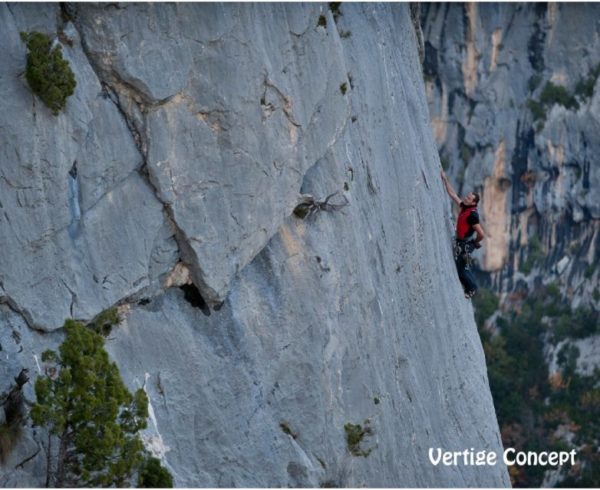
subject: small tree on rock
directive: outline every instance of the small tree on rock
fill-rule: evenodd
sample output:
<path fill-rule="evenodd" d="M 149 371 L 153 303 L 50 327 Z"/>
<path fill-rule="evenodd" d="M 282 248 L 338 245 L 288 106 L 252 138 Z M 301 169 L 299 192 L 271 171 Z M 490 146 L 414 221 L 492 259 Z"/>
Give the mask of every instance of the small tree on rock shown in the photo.
<path fill-rule="evenodd" d="M 68 62 L 63 57 L 60 45 L 52 46 L 52 42 L 47 35 L 35 31 L 30 33 L 20 32 L 21 40 L 26 43 L 28 51 L 25 76 L 31 89 L 50 109 L 55 116 L 65 107 L 67 97 L 73 94 L 76 86 L 76 80 Z"/>
<path fill-rule="evenodd" d="M 138 488 L 173 488 L 173 482 L 172 475 L 161 464 L 159 459 L 154 457 L 148 457 L 144 462 L 140 469 L 138 477 Z"/>
<path fill-rule="evenodd" d="M 48 428 L 48 451 L 47 485 L 59 487 L 72 486 L 130 486 L 126 484 L 143 461 L 143 446 L 137 432 L 145 427 L 148 414 L 148 400 L 144 391 L 140 388 L 133 396 L 125 387 L 115 363 L 110 361 L 101 336 L 76 321 L 66 320 L 65 325 L 66 336 L 57 353 L 50 350 L 44 352 L 42 359 L 52 365 L 46 369 L 46 376 L 39 377 L 35 384 L 37 401 L 32 408 L 31 415 L 34 424 Z"/>

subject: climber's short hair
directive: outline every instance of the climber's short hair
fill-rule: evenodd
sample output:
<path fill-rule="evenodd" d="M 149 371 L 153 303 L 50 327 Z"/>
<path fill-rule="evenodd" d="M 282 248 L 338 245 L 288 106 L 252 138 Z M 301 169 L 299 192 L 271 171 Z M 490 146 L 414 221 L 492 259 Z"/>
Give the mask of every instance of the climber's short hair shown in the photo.
<path fill-rule="evenodd" d="M 473 193 L 475 201 L 475 204 L 478 204 L 480 200 L 480 197 L 478 193 L 474 192 Z"/>

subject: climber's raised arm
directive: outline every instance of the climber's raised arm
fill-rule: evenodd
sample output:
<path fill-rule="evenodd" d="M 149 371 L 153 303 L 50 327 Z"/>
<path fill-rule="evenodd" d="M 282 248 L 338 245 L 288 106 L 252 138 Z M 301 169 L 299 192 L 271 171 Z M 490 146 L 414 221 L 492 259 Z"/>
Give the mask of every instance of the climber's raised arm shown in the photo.
<path fill-rule="evenodd" d="M 446 176 L 444 171 L 442 169 L 441 174 L 441 176 L 446 189 L 448 194 L 455 203 L 460 206 L 461 200 L 453 189 Z"/>

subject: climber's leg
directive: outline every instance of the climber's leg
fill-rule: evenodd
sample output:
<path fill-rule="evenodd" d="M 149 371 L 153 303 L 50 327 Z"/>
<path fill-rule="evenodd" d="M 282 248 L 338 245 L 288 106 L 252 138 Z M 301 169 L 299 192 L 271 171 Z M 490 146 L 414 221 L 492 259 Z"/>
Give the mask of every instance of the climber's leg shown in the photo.
<path fill-rule="evenodd" d="M 467 267 L 466 255 L 461 254 L 456 257 L 456 265 L 459 278 L 464 290 L 466 295 L 470 298 L 474 295 L 477 289 L 477 286 L 474 280 L 474 278 L 471 272 Z"/>

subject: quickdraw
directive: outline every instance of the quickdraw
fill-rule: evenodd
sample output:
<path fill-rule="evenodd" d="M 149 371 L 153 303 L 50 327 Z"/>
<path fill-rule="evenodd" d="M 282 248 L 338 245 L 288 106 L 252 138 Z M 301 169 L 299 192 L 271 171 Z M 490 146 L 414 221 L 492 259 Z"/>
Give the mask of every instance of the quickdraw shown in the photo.
<path fill-rule="evenodd" d="M 471 241 L 466 242 L 464 241 L 456 240 L 454 248 L 454 259 L 456 260 L 461 256 L 465 261 L 465 270 L 470 270 L 472 262 L 471 254 L 475 248 L 474 243 Z"/>

